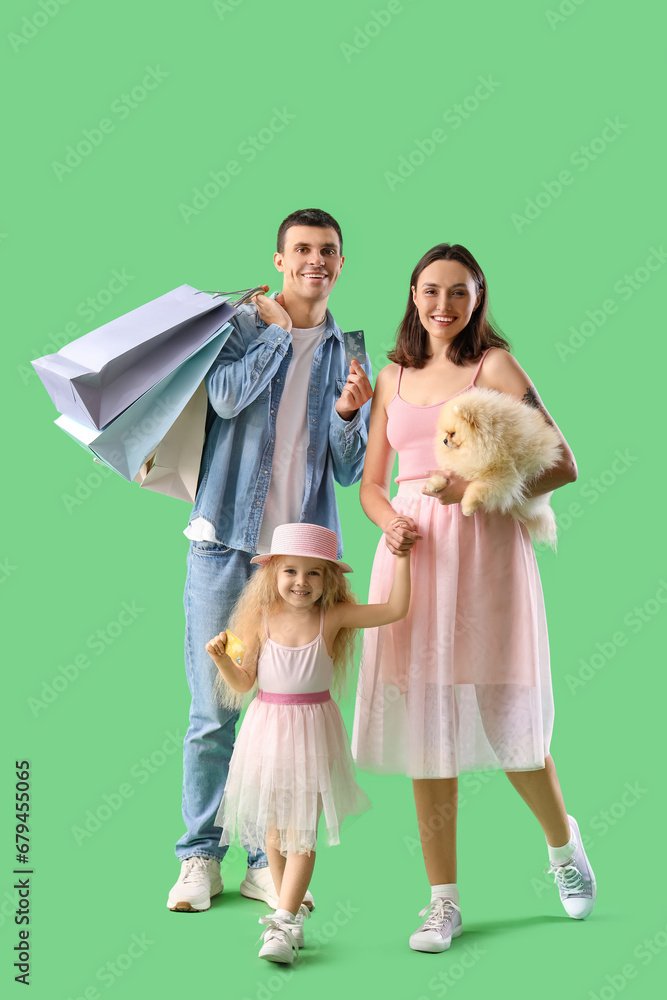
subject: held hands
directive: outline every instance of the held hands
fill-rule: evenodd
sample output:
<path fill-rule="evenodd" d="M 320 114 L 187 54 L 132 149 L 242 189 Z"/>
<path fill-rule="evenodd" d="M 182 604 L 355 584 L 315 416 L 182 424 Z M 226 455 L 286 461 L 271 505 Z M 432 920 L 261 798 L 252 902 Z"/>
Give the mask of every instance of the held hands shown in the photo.
<path fill-rule="evenodd" d="M 343 420 L 349 421 L 363 404 L 373 396 L 372 386 L 365 372 L 357 360 L 353 359 L 350 366 L 350 371 L 344 388 L 335 405 L 335 410 Z"/>
<path fill-rule="evenodd" d="M 431 470 L 427 473 L 429 477 L 439 477 L 445 480 L 443 487 L 436 492 L 431 491 L 424 487 L 421 492 L 426 495 L 438 500 L 441 505 L 446 505 L 460 503 L 464 493 L 468 484 L 462 477 L 450 470 Z"/>
<path fill-rule="evenodd" d="M 226 632 L 223 631 L 208 642 L 205 647 L 210 656 L 215 660 L 223 657 L 226 653 L 226 649 L 227 637 Z"/>
<path fill-rule="evenodd" d="M 415 542 L 423 537 L 418 534 L 418 528 L 414 520 L 406 516 L 395 516 L 388 524 L 384 530 L 386 544 L 392 554 L 400 557 L 408 555 Z"/>
<path fill-rule="evenodd" d="M 284 306 L 284 297 L 281 292 L 275 299 L 268 298 L 265 293 L 259 293 L 251 299 L 255 304 L 260 317 L 268 325 L 275 324 L 281 327 L 289 333 L 292 328 L 292 321 Z"/>

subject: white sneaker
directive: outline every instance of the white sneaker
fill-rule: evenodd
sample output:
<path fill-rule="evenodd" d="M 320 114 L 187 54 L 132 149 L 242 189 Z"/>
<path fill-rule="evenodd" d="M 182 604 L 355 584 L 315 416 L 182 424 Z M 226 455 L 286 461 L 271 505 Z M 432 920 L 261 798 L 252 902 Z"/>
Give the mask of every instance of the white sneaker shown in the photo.
<path fill-rule="evenodd" d="M 552 865 L 545 870 L 547 874 L 554 873 L 554 883 L 558 885 L 561 901 L 568 915 L 575 919 L 584 919 L 592 912 L 596 898 L 596 881 L 591 867 L 589 863 L 582 843 L 578 825 L 572 816 L 568 816 L 569 821 L 577 843 L 575 854 L 570 861 L 563 865 Z"/>
<path fill-rule="evenodd" d="M 261 900 L 274 910 L 278 907 L 278 898 L 270 871 L 268 866 L 256 868 L 247 868 L 245 879 L 240 883 L 240 893 L 247 898 Z"/>
<path fill-rule="evenodd" d="M 265 917 L 259 918 L 259 923 L 267 926 L 260 939 L 265 941 L 259 952 L 259 957 L 269 961 L 287 964 L 292 964 L 299 951 L 299 945 L 295 933 L 297 926 L 296 921 L 292 922 L 276 918 L 275 914 L 270 914 Z M 302 924 L 300 933 L 303 933 Z"/>
<path fill-rule="evenodd" d="M 450 946 L 452 938 L 460 936 L 462 932 L 461 910 L 451 899 L 438 897 L 422 910 L 418 915 L 423 916 L 430 912 L 425 922 L 410 936 L 409 943 L 411 949 L 424 952 L 437 953 L 447 950 Z"/>
<path fill-rule="evenodd" d="M 247 868 L 245 879 L 240 883 L 240 893 L 247 898 L 261 900 L 275 910 L 278 906 L 278 897 L 272 877 L 268 866 L 256 868 Z M 310 910 L 314 909 L 315 903 L 312 895 L 308 889 L 304 895 L 304 902 Z"/>
<path fill-rule="evenodd" d="M 220 874 L 220 863 L 217 859 L 198 856 L 192 856 L 182 861 L 180 877 L 169 893 L 167 906 L 171 911 L 192 912 L 199 912 L 209 909 L 211 897 L 215 896 L 223 891 L 223 884 Z"/>
<path fill-rule="evenodd" d="M 304 924 L 305 920 L 310 918 L 311 910 L 305 903 L 302 903 L 295 917 L 295 927 L 292 932 L 300 950 L 305 947 L 304 932 Z"/>

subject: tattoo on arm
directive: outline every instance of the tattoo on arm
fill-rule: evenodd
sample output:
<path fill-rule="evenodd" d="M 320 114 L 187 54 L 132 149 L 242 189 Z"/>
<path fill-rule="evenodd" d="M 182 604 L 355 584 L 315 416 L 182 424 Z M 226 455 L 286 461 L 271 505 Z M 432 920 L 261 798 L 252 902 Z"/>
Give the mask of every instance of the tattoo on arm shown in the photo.
<path fill-rule="evenodd" d="M 522 399 L 525 404 L 539 410 L 549 425 L 553 426 L 553 422 L 541 402 L 536 391 L 532 385 L 529 385 Z"/>

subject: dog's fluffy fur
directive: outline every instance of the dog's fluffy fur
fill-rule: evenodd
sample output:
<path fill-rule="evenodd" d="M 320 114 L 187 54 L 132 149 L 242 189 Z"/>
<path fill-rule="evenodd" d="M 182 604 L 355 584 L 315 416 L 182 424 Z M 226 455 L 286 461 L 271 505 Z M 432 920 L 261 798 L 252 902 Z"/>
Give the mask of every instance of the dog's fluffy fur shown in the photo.
<path fill-rule="evenodd" d="M 549 502 L 551 493 L 527 499 L 525 495 L 528 484 L 559 461 L 562 451 L 558 434 L 539 411 L 506 394 L 483 388 L 474 388 L 447 401 L 440 411 L 436 441 L 436 457 L 441 468 L 450 469 L 468 482 L 461 504 L 463 515 L 470 516 L 481 505 L 486 510 L 510 514 L 526 525 L 532 538 L 556 548 L 556 522 Z M 425 484 L 430 491 L 437 492 L 447 484 L 443 477 L 435 475 Z"/>

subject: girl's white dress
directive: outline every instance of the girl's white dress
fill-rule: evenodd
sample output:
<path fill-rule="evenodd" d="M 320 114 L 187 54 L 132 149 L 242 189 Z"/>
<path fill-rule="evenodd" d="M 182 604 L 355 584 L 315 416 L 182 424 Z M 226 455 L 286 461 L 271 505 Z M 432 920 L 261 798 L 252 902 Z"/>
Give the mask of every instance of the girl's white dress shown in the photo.
<path fill-rule="evenodd" d="M 318 818 L 323 812 L 328 844 L 338 844 L 341 821 L 348 815 L 360 814 L 372 805 L 357 783 L 347 733 L 338 707 L 329 694 L 333 673 L 333 662 L 327 651 L 322 632 L 323 616 L 321 612 L 319 634 L 312 642 L 300 647 L 287 647 L 272 640 L 267 632 L 267 639 L 258 661 L 257 676 L 259 691 L 247 711 L 236 740 L 224 793 L 215 821 L 223 830 L 220 842 L 223 846 L 237 839 L 251 853 L 265 849 L 267 829 L 278 829 L 282 852 L 308 853 L 316 847 Z"/>

